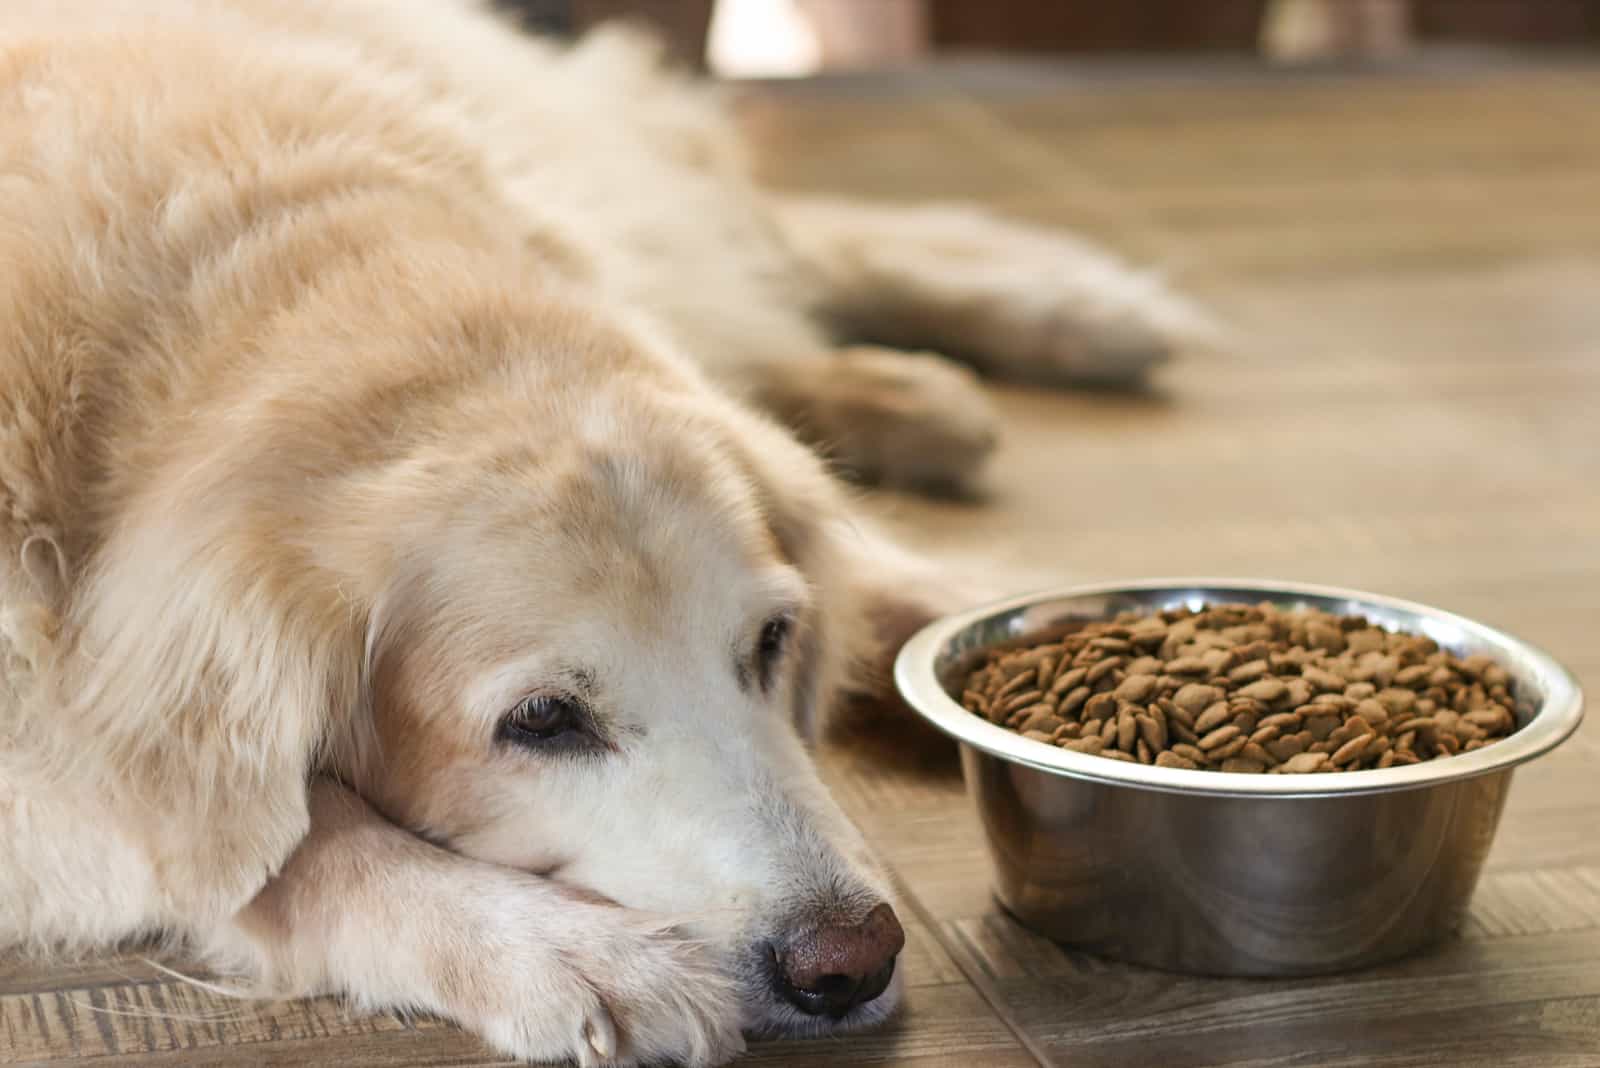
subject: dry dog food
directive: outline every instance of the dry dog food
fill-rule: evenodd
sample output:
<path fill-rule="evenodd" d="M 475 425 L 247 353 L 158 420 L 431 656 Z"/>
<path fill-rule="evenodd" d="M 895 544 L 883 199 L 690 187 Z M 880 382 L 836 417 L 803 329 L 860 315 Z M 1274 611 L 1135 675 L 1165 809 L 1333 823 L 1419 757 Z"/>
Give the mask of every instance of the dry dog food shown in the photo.
<path fill-rule="evenodd" d="M 1216 604 L 1197 612 L 1181 609 L 1092 623 L 1043 645 L 995 652 L 968 679 L 962 702 L 968 710 L 1033 740 L 1103 757 L 1168 767 L 1247 773 L 1309 773 L 1392 767 L 1474 750 L 1510 735 L 1517 727 L 1508 672 L 1486 656 L 1454 657 L 1426 637 L 1385 631 L 1360 616 L 1340 616 L 1309 610 L 1284 611 L 1271 605 Z"/>

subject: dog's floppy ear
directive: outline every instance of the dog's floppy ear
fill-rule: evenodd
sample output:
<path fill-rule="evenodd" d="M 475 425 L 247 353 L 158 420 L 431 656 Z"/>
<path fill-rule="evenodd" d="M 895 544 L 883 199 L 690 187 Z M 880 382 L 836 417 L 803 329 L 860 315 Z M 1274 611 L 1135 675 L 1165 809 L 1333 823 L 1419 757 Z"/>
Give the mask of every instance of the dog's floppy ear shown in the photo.
<path fill-rule="evenodd" d="M 893 694 L 891 666 L 901 644 L 922 625 L 959 606 L 960 599 L 931 563 L 893 543 L 854 512 L 843 488 L 827 473 L 819 459 L 787 433 L 757 416 L 738 411 L 734 416 L 732 445 L 735 457 L 755 485 L 758 502 L 784 554 L 800 568 L 812 585 L 818 608 L 817 624 L 801 646 L 803 708 L 797 709 L 796 721 L 807 736 L 856 725 L 884 711 L 897 720 L 903 711 Z"/>
<path fill-rule="evenodd" d="M 280 544 L 244 533 L 212 497 L 209 506 L 171 502 L 126 517 L 76 584 L 67 622 L 72 638 L 28 703 L 29 729 L 41 747 L 35 768 L 77 783 L 100 782 L 137 839 L 143 840 L 170 904 L 199 924 L 239 909 L 283 862 L 309 826 L 305 785 L 328 735 L 333 708 L 350 705 L 357 688 L 363 615 Z"/>

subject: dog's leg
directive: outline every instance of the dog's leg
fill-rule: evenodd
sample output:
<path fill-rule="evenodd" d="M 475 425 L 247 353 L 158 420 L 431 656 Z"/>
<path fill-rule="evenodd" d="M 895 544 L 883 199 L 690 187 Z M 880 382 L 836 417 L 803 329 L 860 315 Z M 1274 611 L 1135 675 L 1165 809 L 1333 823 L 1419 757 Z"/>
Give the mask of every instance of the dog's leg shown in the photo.
<path fill-rule="evenodd" d="M 945 205 L 896 207 L 820 198 L 778 198 L 775 211 L 790 248 L 821 282 L 821 313 L 840 335 L 906 348 L 930 348 L 963 358 L 993 376 L 1053 384 L 1081 381 L 1127 382 L 1166 359 L 1179 340 L 1205 333 L 1202 316 L 1153 277 L 1123 265 L 1109 253 L 1077 238 L 1008 222 L 977 208 Z"/>
<path fill-rule="evenodd" d="M 938 491 L 968 490 L 997 443 L 997 418 L 975 375 L 967 368 L 932 353 L 911 353 L 867 346 L 855 346 L 806 358 L 783 359 L 745 369 L 750 398 L 829 459 L 839 471 L 862 481 Z"/>
<path fill-rule="evenodd" d="M 701 947 L 676 934 L 666 922 L 608 904 L 546 879 L 462 858 L 424 842 L 390 824 L 346 788 L 324 780 L 311 786 L 312 830 L 281 872 L 209 947 L 220 964 L 257 974 L 275 996 L 338 992 L 371 1009 L 398 1007 L 425 1010 L 456 1021 L 512 1056 L 543 1061 L 573 1060 L 585 1065 L 673 1060 L 692 1065 L 719 1064 L 741 1050 L 738 996 Z"/>

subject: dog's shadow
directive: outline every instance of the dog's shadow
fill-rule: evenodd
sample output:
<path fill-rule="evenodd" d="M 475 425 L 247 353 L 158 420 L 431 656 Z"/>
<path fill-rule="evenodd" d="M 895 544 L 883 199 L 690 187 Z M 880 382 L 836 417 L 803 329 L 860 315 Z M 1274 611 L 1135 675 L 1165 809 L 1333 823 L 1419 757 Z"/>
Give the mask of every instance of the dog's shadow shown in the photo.
<path fill-rule="evenodd" d="M 961 782 L 961 770 L 958 749 L 951 739 L 927 726 L 917 715 L 890 698 L 870 701 L 858 697 L 852 704 L 854 713 L 841 725 L 828 732 L 823 748 L 835 761 L 842 760 L 859 773 L 879 772 L 897 776 L 913 777 L 923 782 Z"/>

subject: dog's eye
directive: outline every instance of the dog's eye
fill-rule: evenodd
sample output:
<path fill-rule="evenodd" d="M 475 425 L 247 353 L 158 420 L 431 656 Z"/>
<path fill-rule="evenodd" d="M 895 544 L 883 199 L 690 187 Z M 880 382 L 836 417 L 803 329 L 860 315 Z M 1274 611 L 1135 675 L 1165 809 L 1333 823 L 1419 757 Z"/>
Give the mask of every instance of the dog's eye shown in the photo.
<path fill-rule="evenodd" d="M 498 734 L 505 740 L 527 745 L 549 742 L 580 728 L 583 719 L 582 712 L 575 702 L 564 697 L 542 695 L 525 698 L 502 721 Z"/>
<path fill-rule="evenodd" d="M 770 683 L 773 672 L 784 650 L 792 626 L 790 618 L 785 615 L 777 615 L 765 622 L 759 634 L 757 646 L 757 661 L 759 677 L 764 688 Z"/>

